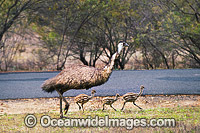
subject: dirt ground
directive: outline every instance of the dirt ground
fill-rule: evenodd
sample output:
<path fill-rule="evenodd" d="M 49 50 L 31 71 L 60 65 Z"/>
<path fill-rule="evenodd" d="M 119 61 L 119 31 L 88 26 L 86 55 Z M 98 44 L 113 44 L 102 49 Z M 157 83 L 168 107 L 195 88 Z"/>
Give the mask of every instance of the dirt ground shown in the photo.
<path fill-rule="evenodd" d="M 37 113 L 54 112 L 58 112 L 59 114 L 59 98 L 35 98 L 33 99 L 18 99 L 4 100 L 0 100 L 0 115 L 7 114 L 14 114 L 33 113 Z M 172 95 L 168 96 L 160 95 L 153 96 L 150 95 L 146 96 L 142 96 L 137 99 L 136 104 L 144 109 L 163 107 L 174 108 L 172 107 L 183 106 L 199 106 L 200 108 L 200 95 Z M 87 110 L 92 111 L 102 109 L 102 99 L 105 97 L 94 97 L 94 98 L 84 105 L 84 109 Z M 74 97 L 67 97 L 68 102 L 70 103 L 69 112 L 73 112 L 78 111 L 78 107 L 74 102 Z M 119 110 L 121 109 L 123 104 L 123 100 L 121 96 L 120 99 L 113 104 L 113 107 Z M 127 103 L 125 107 L 125 109 L 134 108 L 139 110 L 138 108 L 131 103 Z M 113 109 L 108 106 L 106 106 L 106 109 Z M 64 108 L 64 104 L 63 102 L 63 106 Z"/>

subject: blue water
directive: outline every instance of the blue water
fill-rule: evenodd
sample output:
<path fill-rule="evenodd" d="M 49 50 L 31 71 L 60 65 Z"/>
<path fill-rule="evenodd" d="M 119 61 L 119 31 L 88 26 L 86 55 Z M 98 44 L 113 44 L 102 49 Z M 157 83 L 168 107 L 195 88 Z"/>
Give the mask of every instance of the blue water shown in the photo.
<path fill-rule="evenodd" d="M 174 94 L 200 94 L 200 69 L 178 69 L 176 70 L 133 70 L 113 71 L 113 72 L 109 80 L 104 84 L 100 86 L 95 87 L 91 88 L 96 90 L 96 96 L 107 96 L 114 95 L 118 93 L 122 95 L 128 92 L 133 92 L 138 93 L 140 85 L 144 85 L 145 87 L 143 95 L 167 94 L 169 95 Z M 51 97 L 58 97 L 58 94 L 55 92 L 51 93 L 43 92 L 41 88 L 42 83 L 49 78 L 56 76 L 60 72 L 22 72 L 20 73 L 0 73 L 0 99 L 28 98 Z M 70 90 L 64 93 L 64 96 L 75 96 L 81 93 L 90 94 L 91 89 L 87 90 Z"/>

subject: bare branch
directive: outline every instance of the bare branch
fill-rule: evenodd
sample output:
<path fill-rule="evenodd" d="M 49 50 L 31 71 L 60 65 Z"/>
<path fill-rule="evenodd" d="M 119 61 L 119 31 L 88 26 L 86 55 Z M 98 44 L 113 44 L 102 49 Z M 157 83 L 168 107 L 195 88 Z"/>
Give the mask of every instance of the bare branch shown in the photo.
<path fill-rule="evenodd" d="M 2 0 L 2 2 L 0 4 L 0 8 L 1 8 L 3 4 L 5 1 L 6 0 Z"/>

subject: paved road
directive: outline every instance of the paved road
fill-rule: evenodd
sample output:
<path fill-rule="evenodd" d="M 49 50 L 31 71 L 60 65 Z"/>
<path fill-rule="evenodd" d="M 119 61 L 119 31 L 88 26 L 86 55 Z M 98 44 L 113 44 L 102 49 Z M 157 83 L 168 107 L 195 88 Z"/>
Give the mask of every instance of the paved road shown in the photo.
<path fill-rule="evenodd" d="M 177 70 L 141 70 L 133 71 L 135 70 L 117 71 L 113 71 L 113 72 L 109 80 L 104 84 L 100 86 L 92 87 L 97 91 L 96 96 L 107 96 L 114 95 L 118 92 L 121 96 L 127 92 L 139 92 L 139 86 L 144 85 L 145 87 L 143 95 L 166 94 L 200 94 L 200 69 L 179 69 Z M 0 73 L 0 99 L 28 98 L 51 97 L 57 97 L 58 95 L 56 92 L 50 93 L 43 92 L 40 86 L 45 80 L 54 76 L 58 74 L 58 72 L 22 72 L 20 73 Z M 71 90 L 64 93 L 64 96 L 75 96 L 81 93 L 90 94 L 91 89 L 87 90 Z"/>

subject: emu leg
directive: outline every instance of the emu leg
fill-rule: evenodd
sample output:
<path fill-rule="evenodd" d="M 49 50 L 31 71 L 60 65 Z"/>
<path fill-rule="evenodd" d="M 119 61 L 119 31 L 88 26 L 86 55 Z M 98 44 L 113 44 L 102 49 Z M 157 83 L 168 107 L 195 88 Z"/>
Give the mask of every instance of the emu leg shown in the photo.
<path fill-rule="evenodd" d="M 142 110 L 142 108 L 137 105 L 133 102 L 134 105 L 138 107 L 138 108 Z"/>
<path fill-rule="evenodd" d="M 104 109 L 105 103 L 104 102 L 102 112 Z"/>
<path fill-rule="evenodd" d="M 66 114 L 69 108 L 69 104 L 65 98 L 63 96 L 63 92 L 58 91 L 60 90 L 55 89 L 58 93 L 60 97 L 61 98 L 62 98 L 66 105 L 65 106 L 65 110 L 64 108 L 65 112 L 64 114 Z M 62 112 L 62 114 L 63 114 L 63 113 Z"/>
<path fill-rule="evenodd" d="M 116 112 L 116 110 L 112 105 L 111 103 L 110 107 L 114 109 Z"/>
<path fill-rule="evenodd" d="M 82 102 L 81 106 L 84 113 L 83 103 Z"/>
<path fill-rule="evenodd" d="M 81 107 L 78 103 L 78 102 L 75 103 L 79 106 L 79 110 L 81 110 Z"/>
<path fill-rule="evenodd" d="M 57 93 L 58 92 L 60 99 L 60 118 L 63 118 L 62 105 L 62 95 L 64 94 L 56 89 Z"/>
<path fill-rule="evenodd" d="M 67 114 L 69 107 L 70 106 L 66 99 L 63 97 L 64 103 L 65 101 L 65 105 L 64 112 L 65 110 L 64 114 Z"/>
<path fill-rule="evenodd" d="M 60 118 L 63 118 L 62 105 L 62 97 L 60 97 Z"/>
<path fill-rule="evenodd" d="M 121 110 L 123 110 L 126 103 L 126 101 L 125 101 Z"/>

